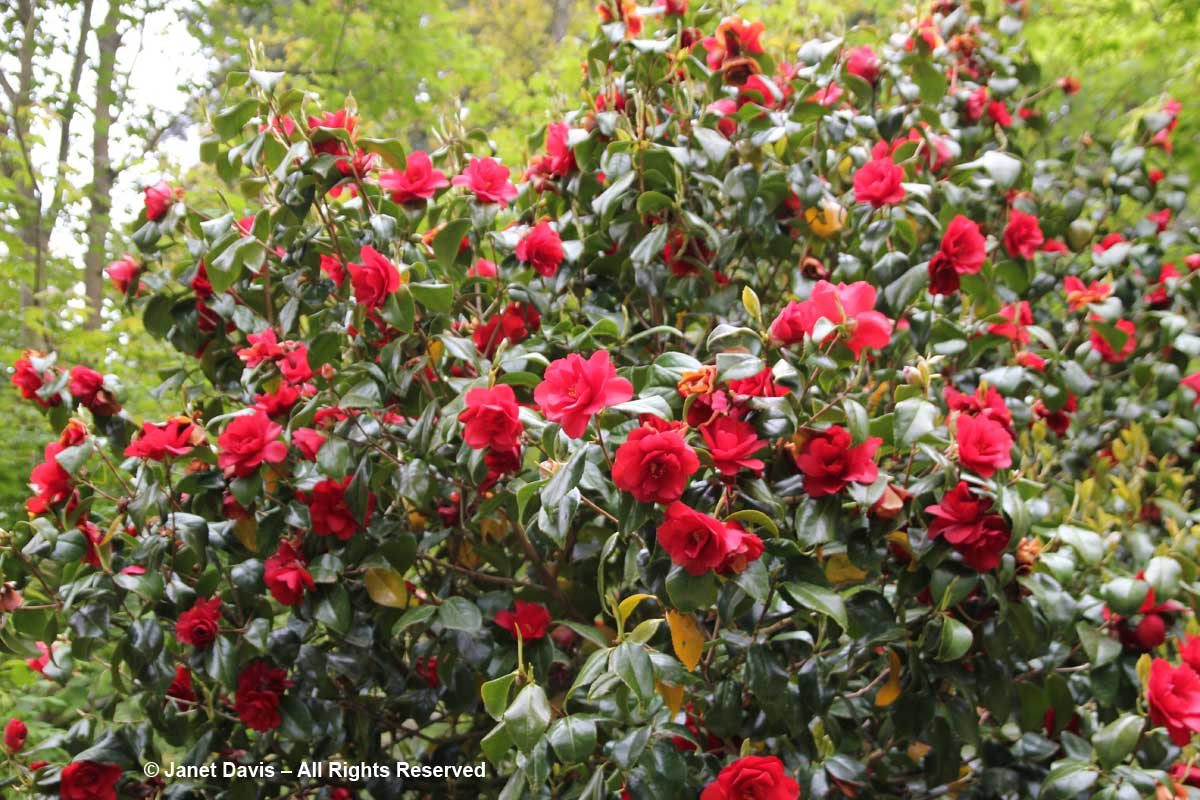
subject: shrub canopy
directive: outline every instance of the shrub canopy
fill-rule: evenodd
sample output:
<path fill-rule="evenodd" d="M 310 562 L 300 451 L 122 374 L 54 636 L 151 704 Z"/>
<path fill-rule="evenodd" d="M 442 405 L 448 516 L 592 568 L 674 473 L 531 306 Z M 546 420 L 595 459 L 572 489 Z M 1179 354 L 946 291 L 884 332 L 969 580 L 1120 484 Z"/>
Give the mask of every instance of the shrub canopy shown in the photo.
<path fill-rule="evenodd" d="M 1190 773 L 1200 715 L 1200 651 L 1194 630 L 1200 329 L 1197 236 L 1178 224 L 1187 181 L 1168 167 L 1177 103 L 1129 121 L 1127 141 L 1063 140 L 1054 132 L 1080 82 L 1042 74 L 1021 43 L 1022 2 L 989 20 L 974 5 L 945 0 L 884 42 L 826 37 L 767 53 L 762 25 L 665 0 L 652 7 L 607 3 L 586 66 L 586 103 L 535 134 L 527 168 L 502 165 L 483 134 L 448 121 L 433 152 L 405 152 L 355 113 L 288 89 L 283 74 L 235 74 L 201 152 L 231 186 L 220 207 L 197 207 L 167 183 L 148 188 L 132 255 L 113 262 L 109 275 L 150 331 L 180 351 L 157 392 L 179 415 L 137 424 L 122 413 L 116 379 L 30 351 L 13 380 L 55 427 L 22 522 L 2 550 L 5 649 L 31 661 L 7 671 L 13 681 L 91 682 L 87 708 L 35 727 L 10 780 L 42 796 L 125 797 L 432 796 L 707 798 L 1172 796 Z M 270 762 L 281 768 L 320 759 L 487 766 L 487 778 L 163 780 L 144 776 L 141 763 Z"/>

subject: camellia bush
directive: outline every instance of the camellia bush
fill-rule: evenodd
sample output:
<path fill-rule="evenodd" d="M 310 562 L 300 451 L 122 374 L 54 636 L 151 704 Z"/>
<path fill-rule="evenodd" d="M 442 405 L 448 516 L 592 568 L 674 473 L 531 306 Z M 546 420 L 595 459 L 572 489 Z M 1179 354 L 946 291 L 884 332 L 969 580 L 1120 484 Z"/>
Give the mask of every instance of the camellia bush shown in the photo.
<path fill-rule="evenodd" d="M 31 477 L 28 520 L 2 536 L 4 674 L 23 694 L 73 690 L 88 699 L 57 717 L 8 723 L 6 791 L 71 800 L 126 798 L 829 798 L 1179 798 L 1200 784 L 1200 708 L 1196 485 L 1200 464 L 1200 243 L 1181 221 L 1187 181 L 1170 170 L 1171 134 L 1182 108 L 1165 96 L 1128 121 L 1126 141 L 1064 140 L 1054 130 L 1087 78 L 1042 75 L 1019 37 L 1027 4 L 942 1 L 884 41 L 826 37 L 767 52 L 763 25 L 682 1 L 604 3 L 585 67 L 586 102 L 533 135 L 528 166 L 501 164 L 484 134 L 452 121 L 430 134 L 431 152 L 405 150 L 347 107 L 326 107 L 267 71 L 233 75 L 200 152 L 230 187 L 203 208 L 166 183 L 150 187 L 132 238 L 139 252 L 114 261 L 108 274 L 147 329 L 179 350 L 156 394 L 176 415 L 138 422 L 124 415 L 116 378 L 33 351 L 14 364 L 13 382 L 55 431 Z"/>

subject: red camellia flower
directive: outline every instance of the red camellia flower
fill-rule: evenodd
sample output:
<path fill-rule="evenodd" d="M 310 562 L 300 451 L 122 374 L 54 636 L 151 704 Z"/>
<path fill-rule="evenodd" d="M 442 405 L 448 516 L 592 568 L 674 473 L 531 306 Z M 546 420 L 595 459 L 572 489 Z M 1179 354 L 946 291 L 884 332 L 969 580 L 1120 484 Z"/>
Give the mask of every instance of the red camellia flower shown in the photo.
<path fill-rule="evenodd" d="M 473 192 L 476 200 L 482 203 L 496 203 L 505 208 L 509 202 L 517 197 L 518 191 L 509 180 L 510 170 L 492 157 L 486 157 L 481 159 L 472 158 L 463 174 L 454 177 L 451 183 L 455 186 L 465 186 Z"/>
<path fill-rule="evenodd" d="M 216 442 L 220 449 L 218 464 L 227 477 L 246 477 L 252 474 L 264 463 L 279 463 L 287 458 L 287 445 L 279 439 L 283 429 L 259 409 L 252 414 L 239 416 L 230 421 Z"/>
<path fill-rule="evenodd" d="M 463 440 L 474 449 L 492 448 L 498 451 L 511 451 L 517 448 L 520 436 L 524 429 L 519 417 L 515 394 L 508 384 L 499 384 L 492 388 L 475 388 L 466 393 L 465 408 L 459 415 L 459 421 L 464 424 Z"/>
<path fill-rule="evenodd" d="M 59 794 L 60 800 L 117 800 L 116 785 L 122 774 L 121 768 L 116 765 L 98 763 L 90 761 L 78 761 L 68 765 L 61 771 Z"/>
<path fill-rule="evenodd" d="M 498 269 L 496 263 L 481 257 L 469 268 L 467 273 L 468 277 L 495 278 L 498 274 Z"/>
<path fill-rule="evenodd" d="M 177 665 L 175 678 L 169 686 L 165 693 L 165 698 L 175 700 L 176 708 L 185 709 L 196 700 L 191 672 L 188 668 L 182 665 Z"/>
<path fill-rule="evenodd" d="M 700 800 L 798 800 L 800 793 L 799 784 L 786 772 L 783 762 L 776 756 L 747 756 L 734 761 L 722 769 L 716 780 L 703 789 Z"/>
<path fill-rule="evenodd" d="M 732 527 L 715 518 L 695 510 L 676 500 L 667 507 L 664 520 L 657 530 L 657 541 L 673 562 L 692 575 L 699 576 L 721 566 L 731 551 L 740 543 L 742 532 L 740 527 Z"/>
<path fill-rule="evenodd" d="M 13 363 L 14 373 L 11 379 L 11 383 L 20 390 L 23 399 L 35 401 L 43 407 L 61 404 L 61 397 L 56 394 L 48 399 L 43 399 L 37 393 L 54 374 L 52 370 L 40 365 L 46 354 L 31 350 L 27 350 Z"/>
<path fill-rule="evenodd" d="M 869 84 L 875 84 L 879 77 L 882 65 L 881 61 L 871 46 L 867 45 L 846 50 L 846 71 L 861 78 Z"/>
<path fill-rule="evenodd" d="M 389 295 L 397 291 L 401 282 L 399 271 L 391 261 L 369 245 L 364 245 L 360 251 L 361 264 L 352 262 L 346 266 L 350 276 L 356 301 L 369 309 L 377 309 L 383 305 Z"/>
<path fill-rule="evenodd" d="M 95 414 L 104 415 L 110 415 L 118 413 L 121 407 L 112 392 L 105 387 L 103 375 L 93 369 L 80 365 L 71 368 L 68 389 L 73 397 Z"/>
<path fill-rule="evenodd" d="M 25 724 L 20 719 L 12 718 L 5 726 L 3 739 L 5 748 L 11 753 L 16 753 L 23 749 L 26 742 L 28 732 Z"/>
<path fill-rule="evenodd" d="M 930 293 L 944 295 L 959 290 L 961 274 L 978 274 L 986 258 L 986 241 L 977 224 L 962 215 L 956 215 L 947 226 L 939 250 L 929 262 L 928 270 L 930 277 Z"/>
<path fill-rule="evenodd" d="M 556 274 L 565 256 L 560 235 L 546 222 L 542 222 L 532 228 L 518 244 L 515 252 L 517 257 L 521 262 L 529 264 L 542 276 L 551 277 Z"/>
<path fill-rule="evenodd" d="M 191 608 L 180 614 L 176 626 L 176 637 L 179 641 L 201 649 L 208 647 L 217 636 L 220 617 L 221 602 L 219 596 L 208 599 L 197 599 Z"/>
<path fill-rule="evenodd" d="M 1110 342 L 1100 330 L 1094 326 L 1091 327 L 1090 342 L 1094 350 L 1100 354 L 1104 361 L 1111 363 L 1121 363 L 1134 351 L 1136 344 L 1136 327 L 1132 321 L 1122 319 L 1115 322 L 1115 328 L 1124 334 L 1125 338 L 1120 350 L 1115 350 Z M 1090 321 L 1103 321 L 1099 316 L 1093 316 Z"/>
<path fill-rule="evenodd" d="M 575 156 L 568 142 L 569 128 L 565 122 L 557 122 L 547 125 L 545 141 L 547 153 L 532 157 L 526 177 L 565 177 L 577 168 Z"/>
<path fill-rule="evenodd" d="M 887 143 L 881 142 L 875 146 L 873 158 L 856 171 L 853 180 L 855 199 L 856 203 L 868 203 L 876 208 L 901 202 L 907 196 L 902 184 L 904 177 L 904 170 L 893 162 Z"/>
<path fill-rule="evenodd" d="M 547 608 L 539 604 L 516 600 L 514 606 L 515 610 L 502 610 L 496 613 L 494 619 L 496 624 L 507 630 L 515 636 L 519 635 L 522 640 L 529 641 L 544 638 L 552 618 Z"/>
<path fill-rule="evenodd" d="M 865 348 L 881 348 L 889 345 L 893 323 L 881 313 L 874 310 L 877 294 L 875 287 L 864 281 L 848 284 L 840 283 L 835 285 L 823 280 L 815 284 L 809 299 L 802 302 L 791 301 L 770 325 L 770 336 L 786 345 L 801 342 L 804 335 L 812 335 L 819 320 L 826 319 L 844 329 L 843 339 L 857 359 Z"/>
<path fill-rule="evenodd" d="M 319 536 L 332 535 L 343 541 L 348 540 L 362 527 L 352 512 L 345 498 L 345 492 L 352 480 L 353 476 L 347 476 L 341 481 L 326 479 L 316 484 L 310 492 L 297 492 L 297 499 L 309 507 L 313 532 Z M 364 521 L 369 520 L 374 510 L 375 498 L 373 493 L 368 492 L 367 508 L 364 513 Z"/>
<path fill-rule="evenodd" d="M 489 320 L 475 329 L 473 337 L 476 347 L 485 357 L 492 358 L 502 341 L 507 341 L 511 344 L 518 343 L 540 328 L 540 315 L 531 304 L 512 302 Z"/>
<path fill-rule="evenodd" d="M 753 562 L 759 559 L 764 551 L 764 544 L 758 536 L 744 531 L 738 522 L 730 522 L 727 527 L 735 534 L 730 537 L 730 547 L 721 563 L 717 566 L 716 571 L 724 575 L 734 575 L 742 573 Z"/>
<path fill-rule="evenodd" d="M 878 478 L 878 468 L 873 459 L 876 451 L 882 444 L 882 438 L 871 437 L 861 444 L 852 446 L 851 433 L 840 426 L 834 425 L 823 431 L 814 433 L 805 442 L 803 448 L 795 457 L 796 466 L 805 474 L 804 489 L 810 497 L 822 497 L 840 492 L 851 482 L 870 484 Z"/>
<path fill-rule="evenodd" d="M 992 323 L 988 328 L 989 333 L 1005 337 L 1018 344 L 1028 344 L 1031 335 L 1025 330 L 1026 326 L 1033 324 L 1032 311 L 1027 301 L 1005 305 L 998 314 L 1006 321 L 1002 323 Z"/>
<path fill-rule="evenodd" d="M 663 9 L 663 13 L 667 15 L 683 16 L 687 13 L 689 0 L 657 0 L 656 4 Z"/>
<path fill-rule="evenodd" d="M 451 185 L 443 172 L 434 168 L 428 154 L 423 151 L 417 150 L 406 154 L 406 169 L 402 171 L 393 169 L 381 174 L 378 181 L 381 188 L 391 193 L 392 202 L 404 204 L 417 202 L 431 198 L 437 190 Z"/>
<path fill-rule="evenodd" d="M 292 442 L 300 451 L 304 458 L 310 461 L 315 461 L 319 450 L 326 440 L 326 436 L 313 428 L 296 428 L 292 434 Z"/>
<path fill-rule="evenodd" d="M 981 385 L 973 395 L 967 395 L 950 386 L 945 387 L 944 397 L 950 411 L 962 412 L 975 417 L 983 417 L 995 420 L 1011 433 L 1012 427 L 1012 415 L 1003 398 L 994 387 Z"/>
<path fill-rule="evenodd" d="M 306 568 L 307 561 L 296 547 L 286 540 L 281 541 L 275 553 L 264 562 L 264 580 L 272 596 L 283 605 L 291 606 L 298 605 L 302 600 L 305 592 L 315 590 L 314 580 Z"/>
<path fill-rule="evenodd" d="M 56 456 L 66 448 L 60 442 L 50 442 L 44 449 L 44 461 L 31 471 L 29 481 L 38 495 L 26 501 L 27 511 L 35 515 L 45 513 L 50 507 L 67 499 L 72 493 L 71 476 L 58 462 Z"/>
<path fill-rule="evenodd" d="M 758 439 L 754 426 L 747 422 L 730 416 L 719 416 L 700 429 L 716 468 L 725 478 L 733 478 L 742 468 L 750 470 L 760 477 L 764 466 L 764 461 L 750 457 L 767 445 L 765 441 Z"/>
<path fill-rule="evenodd" d="M 1195 394 L 1193 401 L 1193 406 L 1200 405 L 1200 372 L 1196 372 L 1182 379 L 1181 384 L 1186 387 L 1191 389 Z"/>
<path fill-rule="evenodd" d="M 681 498 L 690 476 L 698 470 L 700 465 L 697 455 L 678 432 L 671 430 L 659 430 L 643 426 L 631 431 L 627 440 L 616 450 L 612 470 L 612 477 L 617 488 L 630 493 L 640 502 L 669 504 Z"/>
<path fill-rule="evenodd" d="M 744 53 L 759 54 L 764 52 L 760 38 L 766 26 L 760 21 L 749 23 L 736 16 L 730 16 L 723 19 L 719 25 L 714 36 L 703 39 L 702 43 L 706 50 L 706 63 L 711 70 L 720 70 L 728 59 L 733 59 Z"/>
<path fill-rule="evenodd" d="M 955 432 L 959 453 L 959 462 L 965 467 L 985 478 L 991 478 L 998 469 L 1005 469 L 1011 466 L 1011 450 L 1013 439 L 1002 423 L 993 419 L 960 414 L 955 417 Z"/>
<path fill-rule="evenodd" d="M 1152 721 L 1166 728 L 1173 743 L 1181 747 L 1189 743 L 1194 732 L 1200 731 L 1200 675 L 1187 663 L 1175 667 L 1164 659 L 1153 659 L 1146 689 L 1146 695 Z"/>
<path fill-rule="evenodd" d="M 190 419 L 185 417 L 176 417 L 161 425 L 150 423 L 143 423 L 141 435 L 124 450 L 124 456 L 154 460 L 161 462 L 170 457 L 177 457 L 188 454 L 193 446 L 193 436 L 199 432 Z"/>
<path fill-rule="evenodd" d="M 1044 241 L 1044 236 L 1037 217 L 1014 208 L 1010 210 L 1008 223 L 1003 234 L 1003 240 L 1005 248 L 1010 257 L 1030 260 Z"/>
<path fill-rule="evenodd" d="M 341 262 L 336 256 L 325 254 L 320 254 L 320 268 L 334 283 L 339 288 L 343 285 L 345 278 L 345 271 Z"/>
<path fill-rule="evenodd" d="M 144 203 L 146 216 L 149 221 L 156 221 L 163 217 L 174 203 L 176 195 L 175 191 L 167 181 L 163 180 L 156 184 L 144 189 Z"/>
<path fill-rule="evenodd" d="M 608 351 L 599 350 L 586 359 L 574 353 L 548 364 L 543 380 L 534 390 L 535 401 L 546 418 L 559 423 L 568 437 L 577 439 L 582 436 L 593 415 L 607 407 L 628 401 L 633 397 L 633 387 L 629 381 L 616 375 Z"/>
<path fill-rule="evenodd" d="M 967 565 L 979 572 L 990 571 L 998 565 L 1011 537 L 1011 533 L 1000 515 L 991 513 L 992 501 L 988 498 L 974 495 L 966 482 L 960 481 L 955 488 L 943 496 L 939 504 L 928 506 L 925 511 L 934 518 L 929 525 L 928 534 L 933 539 L 944 537 L 962 556 Z"/>
<path fill-rule="evenodd" d="M 780 397 L 789 395 L 789 388 L 776 384 L 771 368 L 767 367 L 758 373 L 748 378 L 731 380 L 727 384 L 730 392 L 736 395 L 741 395 L 751 397 Z"/>
<path fill-rule="evenodd" d="M 241 721 L 253 730 L 264 732 L 277 728 L 281 721 L 278 712 L 281 696 L 287 689 L 294 685 L 287 677 L 284 670 L 272 667 L 265 661 L 257 660 L 252 662 L 243 669 L 238 678 L 238 686 L 235 696 L 234 709 Z"/>
<path fill-rule="evenodd" d="M 104 272 L 111 280 L 115 289 L 123 296 L 127 293 L 140 268 L 140 263 L 131 255 L 125 252 L 120 259 L 110 262 Z"/>
<path fill-rule="evenodd" d="M 1066 276 L 1063 281 L 1063 288 L 1068 305 L 1072 311 L 1077 311 L 1092 303 L 1102 303 L 1113 293 L 1111 284 L 1094 281 L 1086 285 L 1078 278 L 1074 276 Z"/>

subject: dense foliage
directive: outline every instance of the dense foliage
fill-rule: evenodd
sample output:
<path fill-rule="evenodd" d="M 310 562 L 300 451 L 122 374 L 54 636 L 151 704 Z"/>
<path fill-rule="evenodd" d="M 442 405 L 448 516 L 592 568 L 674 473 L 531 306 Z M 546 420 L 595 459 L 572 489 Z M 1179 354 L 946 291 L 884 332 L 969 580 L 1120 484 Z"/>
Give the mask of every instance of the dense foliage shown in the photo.
<path fill-rule="evenodd" d="M 1187 190 L 1168 159 L 1181 107 L 1168 97 L 1121 142 L 1058 135 L 1079 81 L 1041 73 L 1021 41 L 1021 2 L 993 21 L 952 0 L 880 43 L 821 38 L 767 53 L 763 25 L 664 0 L 651 7 L 608 3 L 587 60 L 588 103 L 534 135 L 539 155 L 522 171 L 498 162 L 482 132 L 447 123 L 429 152 L 404 150 L 350 108 L 322 108 L 275 72 L 234 73 L 202 152 L 232 189 L 216 208 L 193 205 L 182 186 L 152 185 L 132 238 L 139 249 L 108 272 L 148 330 L 181 353 L 156 394 L 179 414 L 135 424 L 110 377 L 32 350 L 16 363 L 13 382 L 55 427 L 22 523 L 0 553 L 4 647 L 30 661 L 12 679 L 88 686 L 87 708 L 7 741 L 14 785 L 65 798 L 307 796 L 698 797 L 1139 797 L 1186 792 L 1200 724 L 1200 639 L 1187 636 L 1196 595 L 1197 394 L 1200 390 L 1200 241 L 1176 224 Z M 487 766 L 487 778 L 168 780 L 143 775 L 143 762 L 298 765 L 311 759 Z"/>

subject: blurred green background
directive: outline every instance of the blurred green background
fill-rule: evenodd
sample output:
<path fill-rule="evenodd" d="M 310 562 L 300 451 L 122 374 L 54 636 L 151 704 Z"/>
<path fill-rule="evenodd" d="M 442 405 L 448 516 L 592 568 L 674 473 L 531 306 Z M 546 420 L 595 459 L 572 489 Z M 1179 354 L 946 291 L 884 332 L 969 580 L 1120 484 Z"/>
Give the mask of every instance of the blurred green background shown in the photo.
<path fill-rule="evenodd" d="M 291 72 L 291 82 L 318 92 L 327 106 L 338 106 L 350 92 L 372 136 L 398 136 L 414 148 L 429 145 L 429 131 L 448 112 L 485 131 L 510 165 L 525 160 L 528 133 L 577 103 L 581 61 L 597 19 L 591 0 L 9 0 L 0 11 L 0 133 L 0 358 L 6 366 L 26 347 L 58 350 L 62 364 L 83 363 L 118 376 L 125 388 L 123 400 L 131 416 L 159 418 L 176 411 L 170 398 L 155 400 L 156 371 L 173 357 L 141 332 L 138 320 L 123 315 L 114 292 L 100 276 L 105 264 L 125 250 L 126 227 L 140 204 L 139 189 L 164 177 L 186 184 L 190 195 L 217 197 L 217 177 L 194 166 L 205 109 L 217 106 L 224 73 L 253 66 Z M 1072 138 L 1113 136 L 1132 109 L 1157 110 L 1170 95 L 1183 104 L 1173 168 L 1200 175 L 1195 107 L 1200 103 L 1200 51 L 1194 45 L 1200 7 L 1196 0 L 1026 0 L 1026 35 L 1047 83 L 1071 74 L 1083 84 L 1066 131 Z M 719 10 L 766 22 L 768 51 L 787 52 L 805 36 L 849 31 L 854 42 L 879 42 L 899 19 L 916 19 L 919 6 L 874 0 L 714 3 Z M 27 476 L 49 434 L 37 411 L 6 383 L 0 398 L 0 528 L 22 519 Z"/>

